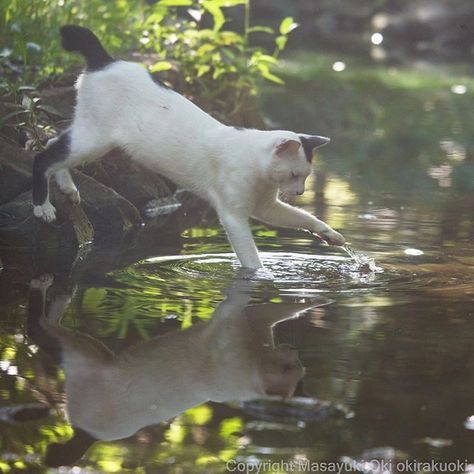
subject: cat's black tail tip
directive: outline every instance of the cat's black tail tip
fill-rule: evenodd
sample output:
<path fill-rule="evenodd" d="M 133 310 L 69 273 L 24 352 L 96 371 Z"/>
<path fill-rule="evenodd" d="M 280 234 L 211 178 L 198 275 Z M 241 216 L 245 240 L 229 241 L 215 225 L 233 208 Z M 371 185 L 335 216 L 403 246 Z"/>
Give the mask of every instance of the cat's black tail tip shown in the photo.
<path fill-rule="evenodd" d="M 62 46 L 66 51 L 77 52 L 84 56 L 87 64 L 87 68 L 92 71 L 101 69 L 107 65 L 114 61 L 114 60 L 103 47 L 99 40 L 91 30 L 77 25 L 65 25 L 60 28 L 60 32 L 62 41 Z"/>

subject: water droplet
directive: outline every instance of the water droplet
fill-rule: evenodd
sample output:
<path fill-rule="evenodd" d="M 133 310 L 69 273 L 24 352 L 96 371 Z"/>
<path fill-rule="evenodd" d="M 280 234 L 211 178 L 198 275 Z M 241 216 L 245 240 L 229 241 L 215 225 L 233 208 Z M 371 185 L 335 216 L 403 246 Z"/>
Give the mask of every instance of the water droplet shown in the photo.
<path fill-rule="evenodd" d="M 405 254 L 411 256 L 419 256 L 424 254 L 425 253 L 421 250 L 413 248 L 408 248 L 404 250 L 404 252 Z"/>
<path fill-rule="evenodd" d="M 374 273 L 379 272 L 382 270 L 376 266 L 374 259 L 366 255 L 356 251 L 349 246 L 346 245 L 342 247 L 346 252 L 354 261 L 359 266 L 359 270 L 365 273 Z"/>
<path fill-rule="evenodd" d="M 453 445 L 453 441 L 449 439 L 437 438 L 426 437 L 421 440 L 421 441 L 431 447 L 436 448 L 443 448 L 448 447 Z"/>
<path fill-rule="evenodd" d="M 366 213 L 362 214 L 359 214 L 358 217 L 359 219 L 370 220 L 376 220 L 377 218 L 374 214 Z"/>

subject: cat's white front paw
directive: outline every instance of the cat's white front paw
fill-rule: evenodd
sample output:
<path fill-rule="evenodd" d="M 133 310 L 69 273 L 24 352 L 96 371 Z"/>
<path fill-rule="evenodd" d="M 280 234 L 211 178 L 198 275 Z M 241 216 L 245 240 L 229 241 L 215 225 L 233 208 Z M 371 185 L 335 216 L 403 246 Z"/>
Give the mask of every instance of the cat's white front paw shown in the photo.
<path fill-rule="evenodd" d="M 321 232 L 319 232 L 319 234 L 327 243 L 331 245 L 342 246 L 345 244 L 345 239 L 340 233 L 329 228 L 328 230 Z"/>
<path fill-rule="evenodd" d="M 54 206 L 49 202 L 47 202 L 42 205 L 38 206 L 34 206 L 34 208 L 33 212 L 35 216 L 43 220 L 44 222 L 49 223 L 53 222 L 56 218 L 56 210 Z"/>

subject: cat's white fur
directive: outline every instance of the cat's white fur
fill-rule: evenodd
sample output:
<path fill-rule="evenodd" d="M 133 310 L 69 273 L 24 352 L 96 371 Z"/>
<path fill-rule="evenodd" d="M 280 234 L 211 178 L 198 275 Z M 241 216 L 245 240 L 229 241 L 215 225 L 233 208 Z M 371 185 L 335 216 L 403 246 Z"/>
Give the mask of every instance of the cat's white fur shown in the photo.
<path fill-rule="evenodd" d="M 61 327 L 60 321 L 70 301 L 69 296 L 56 296 L 47 313 L 41 316 L 40 323 L 46 333 L 61 343 L 62 365 L 65 375 L 66 408 L 70 424 L 101 440 L 114 440 L 131 436 L 141 428 L 168 420 L 190 408 L 207 402 L 241 401 L 272 396 L 291 397 L 304 372 L 295 348 L 285 344 L 275 345 L 271 328 L 281 321 L 297 317 L 307 310 L 327 303 L 289 303 L 248 305 L 250 298 L 248 289 L 236 286 L 228 292 L 227 299 L 218 306 L 209 322 L 195 325 L 185 331 L 174 331 L 127 349 L 117 356 L 96 339 L 80 332 Z M 40 283 L 34 280 L 31 287 L 40 288 L 44 296 L 53 279 Z"/>
<path fill-rule="evenodd" d="M 78 93 L 75 114 L 70 130 L 70 152 L 66 159 L 57 163 L 47 173 L 55 173 L 60 189 L 78 204 L 80 196 L 67 170 L 82 162 L 99 158 L 114 147 L 121 147 L 135 160 L 149 169 L 159 173 L 210 202 L 216 210 L 242 266 L 255 269 L 262 266 L 251 232 L 248 220 L 252 217 L 275 226 L 306 229 L 337 245 L 344 245 L 344 238 L 325 223 L 306 212 L 278 200 L 279 190 L 291 195 L 302 194 L 307 176 L 311 173 L 311 165 L 306 158 L 298 134 L 288 131 L 264 131 L 249 129 L 238 129 L 224 125 L 209 115 L 183 96 L 154 82 L 145 69 L 135 63 L 116 61 L 100 70 L 83 74 L 77 84 Z M 48 198 L 43 204 L 34 206 L 34 215 L 48 222 L 55 220 L 55 210 Z"/>

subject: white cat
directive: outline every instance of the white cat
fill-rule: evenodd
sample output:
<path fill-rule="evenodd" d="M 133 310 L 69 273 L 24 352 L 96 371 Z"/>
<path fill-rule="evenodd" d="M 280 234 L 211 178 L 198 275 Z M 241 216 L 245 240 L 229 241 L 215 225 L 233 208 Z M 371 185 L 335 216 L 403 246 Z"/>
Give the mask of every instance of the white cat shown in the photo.
<path fill-rule="evenodd" d="M 77 104 L 72 124 L 60 137 L 35 157 L 33 172 L 33 193 L 34 215 L 49 223 L 55 220 L 55 209 L 49 201 L 49 177 L 54 173 L 61 191 L 69 195 L 73 203 L 79 203 L 79 195 L 68 169 L 84 161 L 97 159 L 113 148 L 122 148 L 135 160 L 152 171 L 159 173 L 210 202 L 217 212 L 232 245 L 243 267 L 256 269 L 262 266 L 251 232 L 248 220 L 252 217 L 275 226 L 305 229 L 319 235 L 331 244 L 341 245 L 345 242 L 343 236 L 307 212 L 284 203 L 278 199 L 279 190 L 290 195 L 303 194 L 306 178 L 310 174 L 313 149 L 328 143 L 329 138 L 298 134 L 288 131 L 264 131 L 226 126 L 213 118 L 184 97 L 152 79 L 145 69 L 137 64 L 115 60 L 108 55 L 97 38 L 90 30 L 75 26 L 66 26 L 61 29 L 63 47 L 69 51 L 77 51 L 85 57 L 88 68 L 78 81 Z"/>

